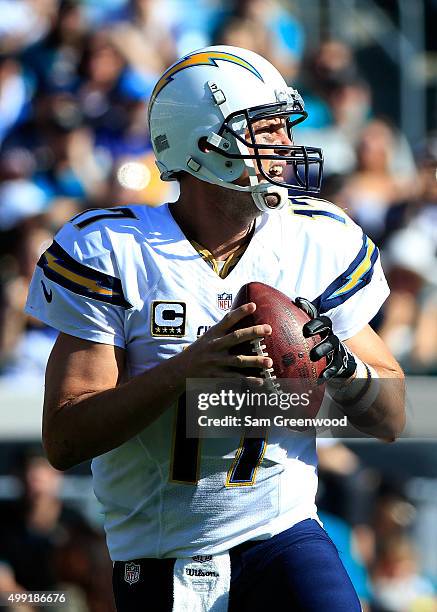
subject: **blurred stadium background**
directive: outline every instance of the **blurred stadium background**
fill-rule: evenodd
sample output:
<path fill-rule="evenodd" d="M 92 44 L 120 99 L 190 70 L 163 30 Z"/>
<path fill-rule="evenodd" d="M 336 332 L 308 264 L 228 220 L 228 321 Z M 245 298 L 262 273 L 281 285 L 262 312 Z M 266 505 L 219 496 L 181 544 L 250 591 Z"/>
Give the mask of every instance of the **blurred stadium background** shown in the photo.
<path fill-rule="evenodd" d="M 70 603 L 62 610 L 104 612 L 113 610 L 110 583 L 111 566 L 105 548 L 98 505 L 92 494 L 88 464 L 61 474 L 52 469 L 42 456 L 39 440 L 44 367 L 57 333 L 22 314 L 28 285 L 37 258 L 66 219 L 86 208 L 136 203 L 153 206 L 178 197 L 173 185 L 159 182 L 147 133 L 145 105 L 157 76 L 179 55 L 214 42 L 247 47 L 267 57 L 304 96 L 310 119 L 295 132 L 296 141 L 324 148 L 326 163 L 323 196 L 345 208 L 380 246 L 392 294 L 374 323 L 415 384 L 416 390 L 432 397 L 437 371 L 437 72 L 437 0 L 75 0 L 0 0 L 0 591 L 67 589 Z M 437 608 L 437 443 L 431 427 L 429 438 L 386 445 L 371 441 L 341 442 L 322 440 L 319 446 L 321 479 L 319 501 L 323 521 L 342 554 L 367 612 L 429 612 Z M 435 393 L 424 409 L 432 412 L 437 402 Z"/>

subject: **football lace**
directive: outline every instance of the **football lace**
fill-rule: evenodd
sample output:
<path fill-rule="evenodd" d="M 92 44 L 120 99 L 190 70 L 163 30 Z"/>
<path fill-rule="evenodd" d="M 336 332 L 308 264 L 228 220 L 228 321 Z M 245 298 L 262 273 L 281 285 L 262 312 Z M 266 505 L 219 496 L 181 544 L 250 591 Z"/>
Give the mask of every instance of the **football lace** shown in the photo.
<path fill-rule="evenodd" d="M 281 389 L 280 384 L 276 381 L 277 377 L 274 373 L 274 368 L 273 367 L 269 368 L 263 368 L 261 375 L 265 378 L 266 384 L 270 391 L 276 393 L 280 393 Z M 252 345 L 255 353 L 259 356 L 265 357 L 269 357 L 266 345 L 262 342 L 264 342 L 264 338 L 256 339 L 250 341 Z"/>

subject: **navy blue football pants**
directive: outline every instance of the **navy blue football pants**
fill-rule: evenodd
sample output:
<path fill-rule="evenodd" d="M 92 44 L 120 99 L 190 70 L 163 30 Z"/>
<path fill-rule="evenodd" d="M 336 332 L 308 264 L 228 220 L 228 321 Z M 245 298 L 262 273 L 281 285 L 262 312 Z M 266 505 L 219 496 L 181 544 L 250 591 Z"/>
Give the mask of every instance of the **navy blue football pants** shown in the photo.
<path fill-rule="evenodd" d="M 361 607 L 353 586 L 340 559 L 336 548 L 329 536 L 315 520 L 308 519 L 267 540 L 245 543 L 230 550 L 231 562 L 231 582 L 229 612 L 319 612 L 361 612 Z M 141 611 L 172 612 L 173 569 L 174 559 L 142 559 L 134 561 L 141 566 L 139 581 L 129 585 L 124 579 L 125 562 L 115 562 L 113 576 L 114 594 L 118 612 L 137 612 Z"/>

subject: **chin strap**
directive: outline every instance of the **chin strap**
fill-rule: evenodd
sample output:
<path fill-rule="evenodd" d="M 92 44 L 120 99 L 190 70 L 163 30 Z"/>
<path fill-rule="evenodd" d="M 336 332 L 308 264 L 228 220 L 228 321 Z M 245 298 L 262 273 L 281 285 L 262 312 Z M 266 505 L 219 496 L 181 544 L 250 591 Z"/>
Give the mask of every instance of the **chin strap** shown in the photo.
<path fill-rule="evenodd" d="M 281 209 L 288 203 L 288 191 L 286 188 L 273 185 L 269 185 L 265 183 L 258 183 L 258 185 L 250 188 L 251 195 L 258 209 L 264 212 L 270 213 Z M 277 199 L 277 205 L 272 206 L 267 203 L 267 196 L 275 196 Z"/>
<path fill-rule="evenodd" d="M 187 166 L 192 172 L 193 176 L 196 176 L 196 172 L 200 171 L 201 179 L 213 184 L 236 191 L 251 193 L 252 197 L 257 208 L 263 212 L 270 213 L 281 209 L 288 203 L 288 192 L 287 188 L 267 183 L 261 183 L 257 182 L 248 186 L 242 186 L 222 180 L 204 166 L 202 166 L 192 158 L 190 156 L 187 161 Z M 277 204 L 272 206 L 268 204 L 266 198 L 269 196 L 276 196 L 277 200 Z M 160 175 L 165 181 L 165 174 Z"/>

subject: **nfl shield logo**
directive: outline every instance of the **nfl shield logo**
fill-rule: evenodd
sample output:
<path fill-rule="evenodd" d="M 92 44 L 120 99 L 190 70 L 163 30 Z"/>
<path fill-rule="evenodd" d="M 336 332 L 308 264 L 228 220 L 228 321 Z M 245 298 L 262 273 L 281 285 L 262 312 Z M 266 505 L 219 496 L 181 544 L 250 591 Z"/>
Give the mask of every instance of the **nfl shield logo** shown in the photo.
<path fill-rule="evenodd" d="M 193 561 L 199 562 L 200 563 L 204 563 L 208 562 L 212 560 L 212 555 L 197 555 L 192 557 Z"/>
<path fill-rule="evenodd" d="M 217 296 L 218 307 L 223 310 L 229 310 L 232 305 L 233 295 L 225 292 L 217 295 L 219 296 Z"/>
<path fill-rule="evenodd" d="M 140 565 L 133 562 L 125 563 L 124 580 L 129 584 L 133 584 L 139 581 L 140 573 Z"/>

